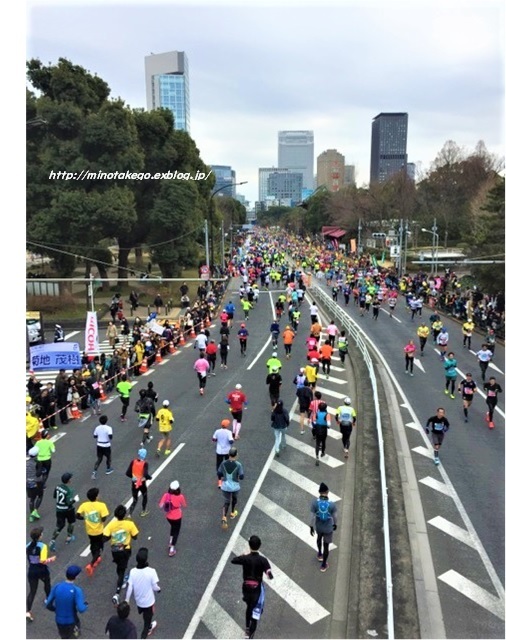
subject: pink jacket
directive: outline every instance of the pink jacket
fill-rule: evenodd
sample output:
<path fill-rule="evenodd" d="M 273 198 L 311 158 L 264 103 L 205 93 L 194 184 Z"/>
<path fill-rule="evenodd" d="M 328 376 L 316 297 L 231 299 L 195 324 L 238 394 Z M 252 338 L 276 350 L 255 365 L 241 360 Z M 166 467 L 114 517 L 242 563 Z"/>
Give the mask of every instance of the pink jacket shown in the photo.
<path fill-rule="evenodd" d="M 198 373 L 202 374 L 203 373 L 207 373 L 209 370 L 210 366 L 208 361 L 204 358 L 199 358 L 194 364 L 193 368 Z"/>

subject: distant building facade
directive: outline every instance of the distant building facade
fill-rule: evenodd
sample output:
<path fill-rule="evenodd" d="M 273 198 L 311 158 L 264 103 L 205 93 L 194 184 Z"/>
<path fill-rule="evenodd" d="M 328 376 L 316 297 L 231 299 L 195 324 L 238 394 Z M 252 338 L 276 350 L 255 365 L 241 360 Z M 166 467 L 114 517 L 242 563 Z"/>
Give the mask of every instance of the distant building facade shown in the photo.
<path fill-rule="evenodd" d="M 299 131 L 278 131 L 278 167 L 282 167 L 296 173 L 302 173 L 303 177 L 303 188 L 314 189 L 314 131 L 301 130 Z"/>
<path fill-rule="evenodd" d="M 209 165 L 214 174 L 216 180 L 213 192 L 220 190 L 219 194 L 220 194 L 236 198 L 236 187 L 232 186 L 236 181 L 236 175 L 235 170 L 233 170 L 231 166 L 221 165 Z"/>
<path fill-rule="evenodd" d="M 397 112 L 393 113 L 380 113 L 372 121 L 371 148 L 370 182 L 384 182 L 400 171 L 406 171 L 408 162 L 407 149 L 408 114 L 404 112 Z"/>
<path fill-rule="evenodd" d="M 353 165 L 345 165 L 345 173 L 344 182 L 345 186 L 355 186 L 356 184 L 355 171 L 355 166 Z"/>
<path fill-rule="evenodd" d="M 172 51 L 167 53 L 153 54 L 145 57 L 145 78 L 147 107 L 148 111 L 153 109 L 164 108 L 170 109 L 174 116 L 175 129 L 186 131 L 190 134 L 190 104 L 189 71 L 188 60 L 185 52 Z"/>
<path fill-rule="evenodd" d="M 275 172 L 269 174 L 267 181 L 267 196 L 279 200 L 289 201 L 291 203 L 287 206 L 300 202 L 302 195 L 302 190 L 303 174 L 300 172 Z"/>
<path fill-rule="evenodd" d="M 406 166 L 407 176 L 413 181 L 415 181 L 416 175 L 416 164 L 411 162 L 408 162 Z"/>
<path fill-rule="evenodd" d="M 331 192 L 336 192 L 345 186 L 345 157 L 335 149 L 328 149 L 320 154 L 317 158 L 317 172 L 316 176 L 317 187 L 324 186 Z"/>

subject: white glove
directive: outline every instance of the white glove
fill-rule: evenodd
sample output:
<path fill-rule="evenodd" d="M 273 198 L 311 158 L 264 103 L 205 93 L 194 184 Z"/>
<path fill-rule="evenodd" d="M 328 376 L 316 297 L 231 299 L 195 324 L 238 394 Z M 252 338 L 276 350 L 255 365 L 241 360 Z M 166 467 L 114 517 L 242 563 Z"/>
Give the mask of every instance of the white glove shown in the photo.
<path fill-rule="evenodd" d="M 77 493 L 74 498 L 74 502 L 77 502 L 75 503 L 79 502 L 80 499 Z"/>

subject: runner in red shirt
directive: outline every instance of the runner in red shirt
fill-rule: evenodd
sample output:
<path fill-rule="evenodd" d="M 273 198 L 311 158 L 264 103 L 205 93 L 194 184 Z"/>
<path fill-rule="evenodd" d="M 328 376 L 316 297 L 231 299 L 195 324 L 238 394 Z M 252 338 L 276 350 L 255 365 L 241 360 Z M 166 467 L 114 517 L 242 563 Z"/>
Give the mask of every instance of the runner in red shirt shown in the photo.
<path fill-rule="evenodd" d="M 217 346 L 214 340 L 211 339 L 207 345 L 205 351 L 207 359 L 210 365 L 210 371 L 212 376 L 216 376 L 215 369 L 216 362 L 217 356 Z"/>
<path fill-rule="evenodd" d="M 247 397 L 242 391 L 242 384 L 237 384 L 234 390 L 227 395 L 225 402 L 230 405 L 230 410 L 233 418 L 232 431 L 232 435 L 235 440 L 239 439 L 239 433 L 241 428 L 243 408 L 247 405 Z"/>

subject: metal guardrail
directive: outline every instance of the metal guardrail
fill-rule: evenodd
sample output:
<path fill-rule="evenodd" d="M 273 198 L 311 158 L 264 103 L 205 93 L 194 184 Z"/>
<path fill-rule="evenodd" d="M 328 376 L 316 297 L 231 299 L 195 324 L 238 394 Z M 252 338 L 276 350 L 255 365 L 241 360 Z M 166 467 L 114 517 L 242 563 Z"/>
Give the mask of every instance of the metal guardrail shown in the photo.
<path fill-rule="evenodd" d="M 309 290 L 310 295 L 329 311 L 333 319 L 337 320 L 339 326 L 345 329 L 348 337 L 352 338 L 363 357 L 369 373 L 373 393 L 378 443 L 382 501 L 385 568 L 387 610 L 387 621 L 388 639 L 394 640 L 394 629 L 393 598 L 392 565 L 391 556 L 388 499 L 388 489 L 386 479 L 383 433 L 376 376 L 372 359 L 366 344 L 356 323 L 333 301 L 331 297 L 317 286 L 311 286 Z"/>

